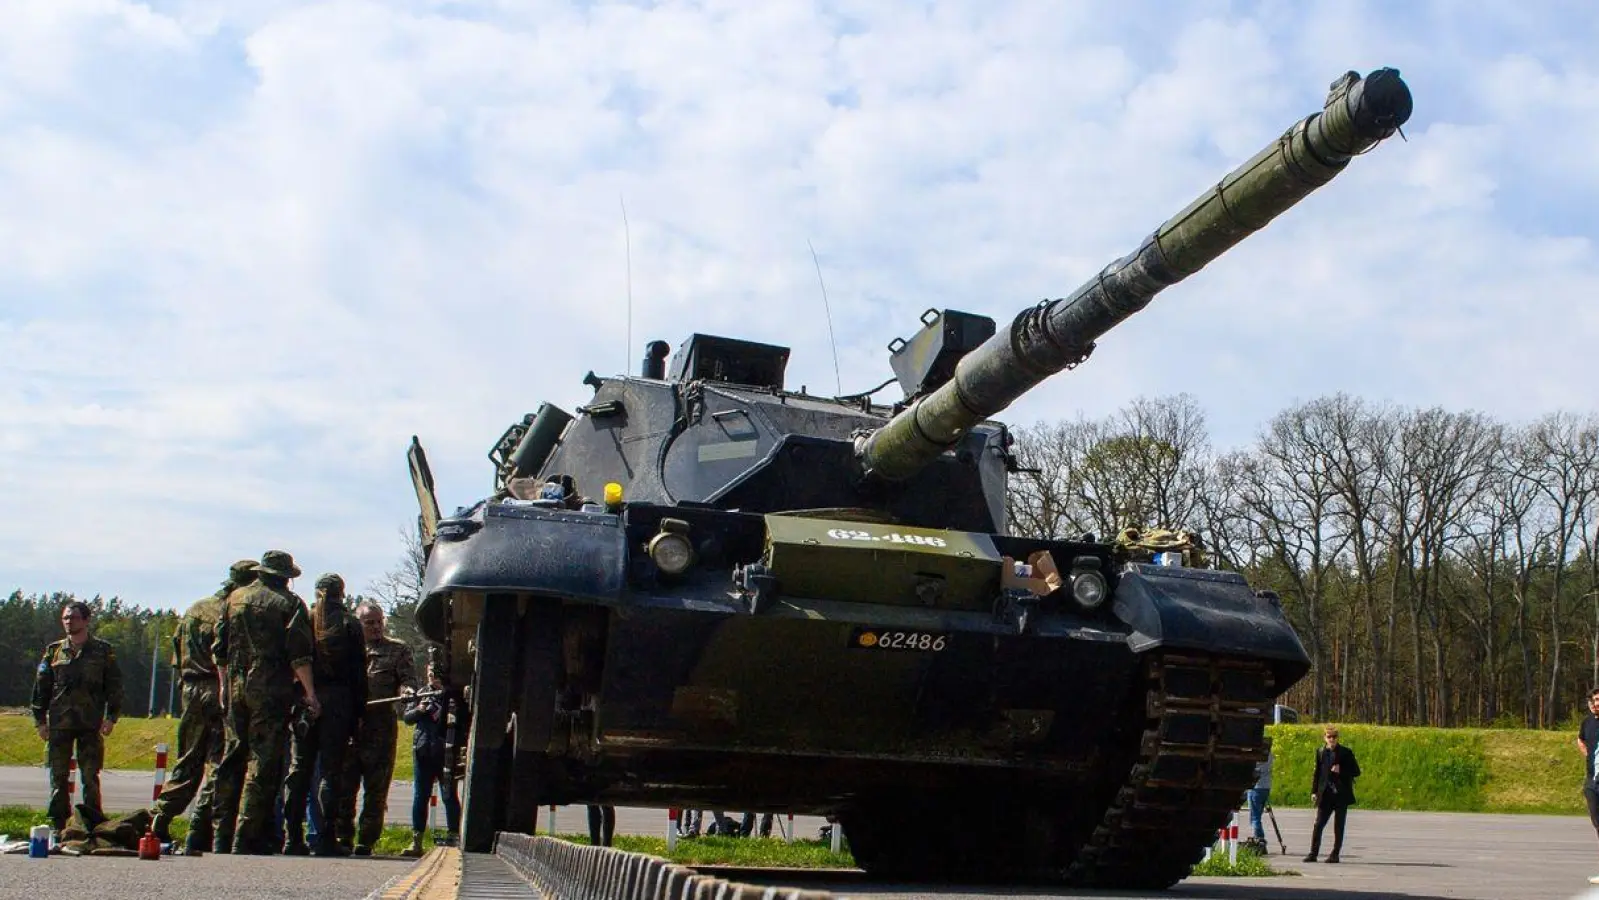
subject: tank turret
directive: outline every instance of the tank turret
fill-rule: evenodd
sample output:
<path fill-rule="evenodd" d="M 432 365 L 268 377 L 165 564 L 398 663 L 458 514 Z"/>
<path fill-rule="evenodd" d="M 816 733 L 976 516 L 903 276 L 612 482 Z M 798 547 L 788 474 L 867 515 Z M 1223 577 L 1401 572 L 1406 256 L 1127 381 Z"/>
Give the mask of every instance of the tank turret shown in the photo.
<path fill-rule="evenodd" d="M 914 403 L 884 426 L 859 439 L 856 451 L 867 476 L 886 481 L 906 480 L 939 454 L 955 446 L 972 426 L 1001 411 L 1045 379 L 1088 358 L 1100 336 L 1146 306 L 1157 293 L 1196 272 L 1336 176 L 1350 160 L 1396 132 L 1410 117 L 1413 98 L 1397 70 L 1383 67 L 1362 78 L 1351 70 L 1332 83 L 1323 109 L 1302 120 L 1167 221 L 1130 254 L 1110 264 L 1066 298 L 1043 302 L 1025 311 L 972 352 L 961 358 L 952 378 Z"/>

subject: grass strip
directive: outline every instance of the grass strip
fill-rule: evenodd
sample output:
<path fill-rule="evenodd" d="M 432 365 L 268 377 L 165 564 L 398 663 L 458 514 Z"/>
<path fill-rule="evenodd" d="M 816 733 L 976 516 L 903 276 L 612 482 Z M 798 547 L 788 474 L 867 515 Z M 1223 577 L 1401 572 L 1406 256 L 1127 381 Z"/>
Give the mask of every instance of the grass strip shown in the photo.
<path fill-rule="evenodd" d="M 147 718 L 125 717 L 119 720 L 111 736 L 105 740 L 105 769 L 135 771 L 155 771 L 155 745 L 166 742 L 169 749 L 169 768 L 176 763 L 178 718 Z M 38 738 L 31 715 L 0 714 L 0 766 L 43 766 L 45 758 L 45 743 Z M 414 776 L 411 751 L 413 727 L 402 722 L 399 726 L 393 779 L 409 782 Z"/>

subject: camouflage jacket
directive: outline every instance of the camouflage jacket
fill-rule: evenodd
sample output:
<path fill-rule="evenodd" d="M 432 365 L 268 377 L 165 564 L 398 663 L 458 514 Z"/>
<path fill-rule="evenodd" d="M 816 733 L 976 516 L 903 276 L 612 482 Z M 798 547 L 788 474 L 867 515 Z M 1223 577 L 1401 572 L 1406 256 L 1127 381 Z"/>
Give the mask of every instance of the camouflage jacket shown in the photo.
<path fill-rule="evenodd" d="M 293 669 L 311 664 L 313 656 L 313 635 L 308 612 L 302 600 L 290 590 L 257 582 L 232 591 L 222 608 L 213 645 L 214 660 L 227 666 L 230 690 L 289 692 L 293 686 Z"/>
<path fill-rule="evenodd" d="M 172 637 L 173 649 L 171 662 L 174 668 L 185 681 L 215 681 L 217 673 L 212 650 L 221 610 L 226 595 L 215 595 L 196 602 L 186 611 Z"/>
<path fill-rule="evenodd" d="M 374 699 L 379 699 L 398 696 L 402 687 L 416 688 L 416 682 L 411 648 L 404 642 L 386 636 L 365 645 L 368 695 Z M 367 708 L 370 715 L 393 718 L 397 716 L 396 704 L 383 704 Z"/>
<path fill-rule="evenodd" d="M 38 665 L 31 706 L 36 725 L 49 725 L 53 729 L 80 729 L 97 728 L 105 721 L 117 722 L 123 700 L 122 677 L 114 649 L 108 642 L 91 636 L 81 648 L 74 648 L 68 638 L 49 644 Z"/>

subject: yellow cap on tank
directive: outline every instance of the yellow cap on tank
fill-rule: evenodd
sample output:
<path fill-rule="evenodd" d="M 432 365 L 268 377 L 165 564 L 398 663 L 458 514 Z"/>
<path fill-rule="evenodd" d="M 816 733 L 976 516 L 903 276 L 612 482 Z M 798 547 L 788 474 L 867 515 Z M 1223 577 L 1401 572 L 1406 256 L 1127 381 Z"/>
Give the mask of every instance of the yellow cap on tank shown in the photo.
<path fill-rule="evenodd" d="M 615 508 L 621 505 L 623 498 L 623 489 L 621 484 L 616 482 L 607 482 L 604 487 L 604 503 L 609 508 Z"/>

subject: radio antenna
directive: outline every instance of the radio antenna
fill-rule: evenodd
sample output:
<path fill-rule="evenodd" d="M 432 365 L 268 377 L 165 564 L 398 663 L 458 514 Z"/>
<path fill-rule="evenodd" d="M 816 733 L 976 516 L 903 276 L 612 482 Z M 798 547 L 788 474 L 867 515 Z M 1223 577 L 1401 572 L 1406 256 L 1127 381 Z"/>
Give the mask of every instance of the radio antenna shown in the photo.
<path fill-rule="evenodd" d="M 623 367 L 621 371 L 625 374 L 631 364 L 631 352 L 632 291 L 631 280 L 631 254 L 630 231 L 624 197 L 619 192 L 619 200 L 624 226 L 625 251 L 626 255 L 626 290 L 627 296 L 626 319 L 626 344 Z"/>
<path fill-rule="evenodd" d="M 835 336 L 830 311 L 830 306 L 817 254 L 811 241 L 807 238 L 807 245 L 811 253 L 818 277 L 824 304 L 824 313 L 826 317 L 835 371 L 836 390 L 837 394 L 842 394 L 841 377 Z"/>

